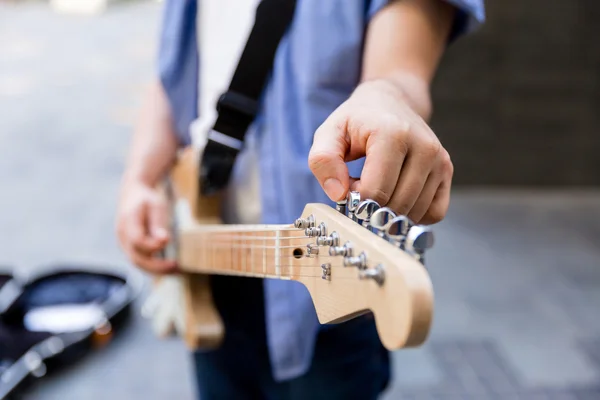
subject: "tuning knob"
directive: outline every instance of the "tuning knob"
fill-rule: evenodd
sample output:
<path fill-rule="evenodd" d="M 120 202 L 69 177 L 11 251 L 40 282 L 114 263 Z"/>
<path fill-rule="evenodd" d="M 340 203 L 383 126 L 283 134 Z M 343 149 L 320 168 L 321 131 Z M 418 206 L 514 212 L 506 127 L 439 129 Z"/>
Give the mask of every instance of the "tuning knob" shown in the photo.
<path fill-rule="evenodd" d="M 363 226 L 369 227 L 370 223 L 369 222 L 371 218 L 372 214 L 380 208 L 379 204 L 373 200 L 366 200 L 361 202 L 360 202 L 356 209 L 355 214 L 357 218 L 363 221 Z"/>
<path fill-rule="evenodd" d="M 401 215 L 396 217 L 389 221 L 385 229 L 386 234 L 389 239 L 393 242 L 399 245 L 403 245 L 404 240 L 406 237 L 411 227 L 414 225 L 410 219 L 405 216 Z"/>
<path fill-rule="evenodd" d="M 414 255 L 424 264 L 424 255 L 427 250 L 433 247 L 434 243 L 434 236 L 430 227 L 421 225 L 417 225 L 410 228 L 405 241 L 405 250 Z"/>
<path fill-rule="evenodd" d="M 396 217 L 396 215 L 391 209 L 387 207 L 383 207 L 375 211 L 371 216 L 370 221 L 371 227 L 377 229 L 377 234 L 382 237 L 385 235 L 385 230 L 388 224 L 392 219 Z"/>
<path fill-rule="evenodd" d="M 360 202 L 360 193 L 355 191 L 353 191 L 348 193 L 346 205 L 347 211 L 349 216 L 356 222 L 357 218 L 355 214 L 357 208 Z"/>

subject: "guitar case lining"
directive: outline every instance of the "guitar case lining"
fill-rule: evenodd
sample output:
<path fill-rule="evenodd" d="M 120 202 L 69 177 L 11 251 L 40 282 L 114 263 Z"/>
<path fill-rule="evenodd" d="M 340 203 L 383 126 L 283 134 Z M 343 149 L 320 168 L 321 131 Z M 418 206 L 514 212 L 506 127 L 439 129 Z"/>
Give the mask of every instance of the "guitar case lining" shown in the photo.
<path fill-rule="evenodd" d="M 17 399 L 26 388 L 38 378 L 72 364 L 93 349 L 108 343 L 116 332 L 121 330 L 128 318 L 132 302 L 141 290 L 142 282 L 140 273 L 128 275 L 103 269 L 66 265 L 45 267 L 37 273 L 26 277 L 0 273 L 0 399 Z"/>

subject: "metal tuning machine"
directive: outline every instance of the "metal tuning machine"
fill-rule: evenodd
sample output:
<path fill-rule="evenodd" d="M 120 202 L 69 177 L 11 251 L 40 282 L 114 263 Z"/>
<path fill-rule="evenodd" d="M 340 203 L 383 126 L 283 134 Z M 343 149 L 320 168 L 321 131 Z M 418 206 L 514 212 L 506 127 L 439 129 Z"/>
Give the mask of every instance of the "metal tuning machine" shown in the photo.
<path fill-rule="evenodd" d="M 336 210 L 342 214 L 345 215 L 347 215 L 347 199 L 346 199 L 336 202 Z"/>
<path fill-rule="evenodd" d="M 363 270 L 367 268 L 367 257 L 365 252 L 361 252 L 358 256 L 347 256 L 345 257 L 343 262 L 345 267 L 355 267 L 359 269 L 359 270 Z"/>
<path fill-rule="evenodd" d="M 327 236 L 327 228 L 325 224 L 326 223 L 321 222 L 318 227 L 310 227 L 305 229 L 305 235 L 309 237 L 314 237 Z"/>
<path fill-rule="evenodd" d="M 375 281 L 379 286 L 383 285 L 385 281 L 385 274 L 384 267 L 380 264 L 379 264 L 373 268 L 370 268 L 359 271 L 359 279 L 371 279 Z"/>
<path fill-rule="evenodd" d="M 328 236 L 321 236 L 317 237 L 317 245 L 322 246 L 339 246 L 340 238 L 338 234 L 334 231 Z"/>
<path fill-rule="evenodd" d="M 353 221 L 357 221 L 356 211 L 358 206 L 360 202 L 360 193 L 355 191 L 353 191 L 348 193 L 346 204 L 348 215 Z"/>
<path fill-rule="evenodd" d="M 411 227 L 414 225 L 410 219 L 405 216 L 401 215 L 395 217 L 389 221 L 385 229 L 386 236 L 388 237 L 389 241 L 403 248 L 406 237 Z"/>
<path fill-rule="evenodd" d="M 397 216 L 390 208 L 386 207 L 382 207 L 377 210 L 371 215 L 370 222 L 371 228 L 375 230 L 378 236 L 383 237 L 385 236 L 388 223 Z"/>
<path fill-rule="evenodd" d="M 365 200 L 360 202 L 357 207 L 355 213 L 357 219 L 362 220 L 362 224 L 365 228 L 369 229 L 370 225 L 370 220 L 373 213 L 380 209 L 380 205 L 373 200 Z"/>
<path fill-rule="evenodd" d="M 300 229 L 306 229 L 315 227 L 315 220 L 313 215 L 310 215 L 306 218 L 297 218 L 294 224 L 294 227 Z"/>
<path fill-rule="evenodd" d="M 346 242 L 343 246 L 333 246 L 329 248 L 329 255 L 332 256 L 342 256 L 346 257 L 353 256 L 353 252 L 354 250 L 352 245 L 350 242 Z"/>
<path fill-rule="evenodd" d="M 408 253 L 413 255 L 424 265 L 424 256 L 426 251 L 433 247 L 434 243 L 434 236 L 430 227 L 421 225 L 417 225 L 410 228 L 405 240 L 405 249 Z"/>

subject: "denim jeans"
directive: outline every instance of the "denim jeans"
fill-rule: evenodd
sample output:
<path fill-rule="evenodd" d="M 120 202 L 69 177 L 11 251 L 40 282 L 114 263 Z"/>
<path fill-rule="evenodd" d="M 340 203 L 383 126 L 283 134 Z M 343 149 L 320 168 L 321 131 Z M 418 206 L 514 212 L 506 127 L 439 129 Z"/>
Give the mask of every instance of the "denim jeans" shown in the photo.
<path fill-rule="evenodd" d="M 267 345 L 264 318 L 264 302 L 261 279 L 213 276 L 212 283 L 214 299 L 224 321 L 226 332 L 223 344 L 216 350 L 194 353 L 194 358 L 199 396 L 201 400 L 244 400 L 248 399 L 281 400 L 317 400 L 321 399 L 336 400 L 376 400 L 388 384 L 390 373 L 389 353 L 381 344 L 376 331 L 374 320 L 370 314 L 321 329 L 318 335 L 312 365 L 308 372 L 301 377 L 279 383 L 272 378 Z"/>

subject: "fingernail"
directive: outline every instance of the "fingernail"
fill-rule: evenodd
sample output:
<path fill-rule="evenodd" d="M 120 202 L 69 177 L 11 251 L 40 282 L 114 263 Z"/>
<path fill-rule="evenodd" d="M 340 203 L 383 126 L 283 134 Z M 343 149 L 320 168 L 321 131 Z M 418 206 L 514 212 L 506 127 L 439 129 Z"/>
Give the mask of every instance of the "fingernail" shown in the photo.
<path fill-rule="evenodd" d="M 345 190 L 343 186 L 340 181 L 334 178 L 328 178 L 324 183 L 324 190 L 328 196 L 331 200 L 336 201 L 340 200 L 344 195 Z"/>
<path fill-rule="evenodd" d="M 161 228 L 155 228 L 153 231 L 153 236 L 154 236 L 159 239 L 164 239 L 168 237 L 168 233 L 165 229 Z"/>

